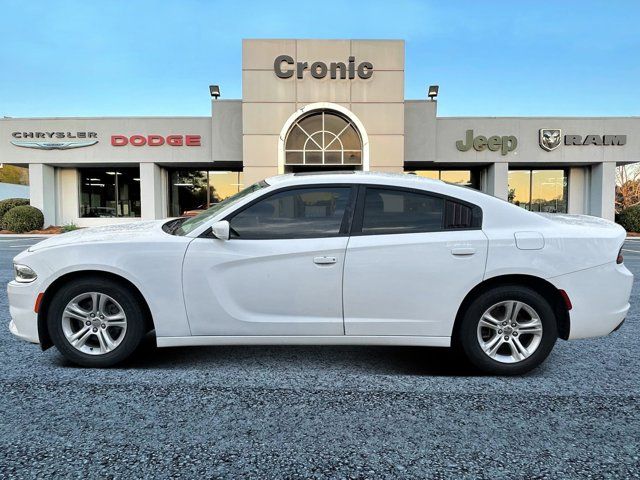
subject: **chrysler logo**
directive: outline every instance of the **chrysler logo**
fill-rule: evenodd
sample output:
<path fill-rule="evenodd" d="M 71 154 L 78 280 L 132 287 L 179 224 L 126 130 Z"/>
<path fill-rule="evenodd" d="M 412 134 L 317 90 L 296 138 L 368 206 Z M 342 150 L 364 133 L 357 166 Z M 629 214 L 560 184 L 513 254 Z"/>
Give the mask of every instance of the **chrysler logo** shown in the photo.
<path fill-rule="evenodd" d="M 79 131 L 75 132 L 63 131 L 15 131 L 10 134 L 14 139 L 9 142 L 17 147 L 47 150 L 63 150 L 79 148 L 91 146 L 98 143 L 98 133 L 89 131 Z"/>
<path fill-rule="evenodd" d="M 562 138 L 561 129 L 540 129 L 539 134 L 539 143 L 542 148 L 547 151 L 551 151 L 558 147 L 561 143 Z"/>
<path fill-rule="evenodd" d="M 11 143 L 16 146 L 26 148 L 31 148 L 45 150 L 64 150 L 85 147 L 91 146 L 97 144 L 99 140 L 93 140 L 77 142 L 71 142 L 67 141 L 63 142 L 41 141 L 18 141 L 12 140 Z"/>

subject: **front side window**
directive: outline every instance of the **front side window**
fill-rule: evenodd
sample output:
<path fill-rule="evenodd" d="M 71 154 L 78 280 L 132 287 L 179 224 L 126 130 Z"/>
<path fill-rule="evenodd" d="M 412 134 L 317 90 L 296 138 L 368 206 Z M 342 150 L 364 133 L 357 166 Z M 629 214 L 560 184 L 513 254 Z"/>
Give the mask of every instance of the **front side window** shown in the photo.
<path fill-rule="evenodd" d="M 174 227 L 170 229 L 170 233 L 180 236 L 187 235 L 197 228 L 210 220 L 224 210 L 231 207 L 253 193 L 269 186 L 264 180 L 246 188 L 239 192 L 226 198 L 219 202 L 214 204 L 206 210 L 193 217 L 187 219 L 183 218 L 177 220 L 178 223 L 174 223 Z M 171 222 L 177 222 L 175 220 Z"/>
<path fill-rule="evenodd" d="M 445 200 L 439 197 L 406 191 L 371 188 L 367 188 L 366 191 L 362 223 L 362 234 L 390 234 L 438 231 L 442 230 L 445 207 Z"/>
<path fill-rule="evenodd" d="M 230 219 L 232 237 L 242 239 L 270 239 L 330 237 L 339 235 L 347 207 L 350 201 L 351 187 L 317 187 L 283 191 L 272 195 L 248 207 Z"/>
<path fill-rule="evenodd" d="M 115 168 L 89 168 L 80 170 L 80 217 L 86 218 L 107 217 L 140 217 L 141 209 L 139 168 Z"/>

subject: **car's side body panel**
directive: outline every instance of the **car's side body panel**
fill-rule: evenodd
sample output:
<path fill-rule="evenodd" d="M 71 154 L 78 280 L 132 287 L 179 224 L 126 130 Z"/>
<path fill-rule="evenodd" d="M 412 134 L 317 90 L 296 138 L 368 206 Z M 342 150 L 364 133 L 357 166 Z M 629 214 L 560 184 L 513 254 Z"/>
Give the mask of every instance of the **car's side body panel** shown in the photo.
<path fill-rule="evenodd" d="M 487 250 L 487 240 L 482 230 L 451 231 L 380 235 L 365 235 L 351 237 L 348 244 L 344 276 L 344 307 L 345 331 L 347 335 L 400 335 L 423 336 L 450 336 L 458 307 L 469 290 L 483 280 Z"/>
<path fill-rule="evenodd" d="M 521 249 L 516 243 L 515 233 L 519 226 L 483 228 L 489 240 L 489 249 L 486 273 L 487 278 L 503 275 L 522 274 L 537 276 L 545 279 L 582 270 L 609 263 L 615 260 L 625 238 L 625 230 L 614 223 L 592 217 L 555 215 L 547 217 L 539 217 L 546 223 L 535 226 L 535 232 L 541 234 L 544 241 L 541 249 Z M 569 217 L 574 223 L 568 222 Z M 540 216 L 534 213 L 530 216 Z"/>
<path fill-rule="evenodd" d="M 184 260 L 183 279 L 186 305 L 193 335 L 340 335 L 344 334 L 342 312 L 342 273 L 348 237 L 318 239 L 238 240 L 222 241 L 210 238 L 195 239 L 190 245 Z M 326 257 L 336 261 L 330 263 L 321 262 Z"/>
<path fill-rule="evenodd" d="M 29 263 L 45 264 L 51 275 L 40 275 L 34 284 L 29 284 L 33 294 L 31 310 L 38 293 L 46 291 L 49 286 L 59 278 L 71 273 L 91 271 L 105 272 L 122 277 L 134 285 L 146 300 L 153 318 L 157 335 L 191 335 L 185 311 L 180 274 L 185 251 L 192 238 L 176 237 L 161 232 L 160 223 L 156 222 L 144 235 L 128 236 L 125 232 L 118 241 L 111 241 L 100 238 L 100 234 L 94 232 L 95 238 L 88 238 L 80 245 L 51 245 L 38 248 L 31 252 L 26 252 L 16 257 L 15 261 L 20 262 L 21 257 L 28 255 Z M 22 291 L 25 285 L 9 286 L 9 295 L 13 296 Z"/>
<path fill-rule="evenodd" d="M 608 335 L 623 321 L 630 307 L 629 300 L 633 283 L 633 276 L 625 266 L 610 262 L 603 265 L 548 279 L 554 286 L 565 291 L 570 299 L 573 306 L 570 312 L 570 330 L 569 339 L 588 338 Z"/>
<path fill-rule="evenodd" d="M 370 345 L 448 347 L 452 344 L 450 337 L 444 336 L 433 337 L 425 336 L 410 336 L 406 335 L 398 336 L 383 336 L 317 335 L 306 336 L 294 335 L 251 335 L 237 336 L 227 335 L 213 336 L 202 335 L 198 336 L 172 337 L 157 337 L 158 347 L 204 346 L 211 345 Z"/>

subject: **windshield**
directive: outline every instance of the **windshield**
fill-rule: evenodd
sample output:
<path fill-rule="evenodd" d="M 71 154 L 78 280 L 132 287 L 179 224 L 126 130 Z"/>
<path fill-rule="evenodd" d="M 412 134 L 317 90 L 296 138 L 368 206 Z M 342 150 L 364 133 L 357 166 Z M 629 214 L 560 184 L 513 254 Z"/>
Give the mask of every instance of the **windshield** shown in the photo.
<path fill-rule="evenodd" d="M 172 233 L 178 236 L 183 236 L 188 234 L 212 218 L 225 208 L 229 207 L 238 202 L 245 197 L 255 192 L 268 186 L 268 185 L 264 180 L 248 187 L 234 195 L 228 197 L 222 201 L 211 206 L 210 208 L 194 217 L 182 221 L 179 227 L 175 229 Z"/>

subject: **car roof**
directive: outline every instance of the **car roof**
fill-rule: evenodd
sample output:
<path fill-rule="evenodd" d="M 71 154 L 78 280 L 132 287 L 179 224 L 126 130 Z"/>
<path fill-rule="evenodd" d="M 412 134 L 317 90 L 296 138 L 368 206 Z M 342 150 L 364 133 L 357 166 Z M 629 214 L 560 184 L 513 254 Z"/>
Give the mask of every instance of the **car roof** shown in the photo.
<path fill-rule="evenodd" d="M 424 188 L 427 184 L 440 185 L 445 184 L 442 181 L 423 177 L 417 175 L 401 173 L 371 172 L 353 171 L 338 171 L 334 172 L 310 172 L 287 174 L 270 177 L 265 180 L 270 185 L 276 186 L 294 185 L 301 184 L 306 185 L 316 183 L 320 184 L 325 183 L 364 183 L 388 185 L 394 185 L 418 188 Z"/>

